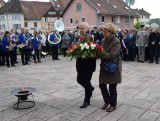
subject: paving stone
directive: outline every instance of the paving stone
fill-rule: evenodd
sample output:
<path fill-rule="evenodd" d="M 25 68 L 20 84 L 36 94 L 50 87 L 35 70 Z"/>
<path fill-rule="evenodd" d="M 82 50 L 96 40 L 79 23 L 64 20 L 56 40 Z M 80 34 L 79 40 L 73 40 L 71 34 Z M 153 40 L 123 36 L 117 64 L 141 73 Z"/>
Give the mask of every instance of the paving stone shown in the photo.
<path fill-rule="evenodd" d="M 61 114 L 57 115 L 59 117 L 73 121 L 79 121 L 83 118 L 85 117 L 72 113 L 68 112 L 62 112 Z"/>
<path fill-rule="evenodd" d="M 155 121 L 158 117 L 160 114 L 160 113 L 155 112 L 151 111 L 147 111 L 138 119 L 145 119 L 149 121 L 150 120 L 151 121 Z"/>
<path fill-rule="evenodd" d="M 29 121 L 35 118 L 31 116 L 26 114 L 26 115 L 19 117 L 11 121 Z"/>
<path fill-rule="evenodd" d="M 69 112 L 74 113 L 78 115 L 84 116 L 84 117 L 89 115 L 97 110 L 98 110 L 98 108 L 90 106 L 86 107 L 88 108 L 82 109 L 79 107 L 81 104 L 78 105 L 76 105 L 67 110 Z"/>
<path fill-rule="evenodd" d="M 12 68 L 0 67 L 0 121 L 23 121 L 27 120 L 36 121 L 72 121 L 76 120 L 87 121 L 156 121 L 154 120 L 160 121 L 159 115 L 160 111 L 160 77 L 159 75 L 160 65 L 155 64 L 131 62 L 123 62 L 122 83 L 117 86 L 118 96 L 118 101 L 117 108 L 113 113 L 108 113 L 100 109 L 103 104 L 104 104 L 100 89 L 99 88 L 99 79 L 100 59 L 97 60 L 97 65 L 96 70 L 93 74 L 91 82 L 95 89 L 92 96 L 91 101 L 91 105 L 84 109 L 79 108 L 84 99 L 84 88 L 79 85 L 76 80 L 77 73 L 75 67 L 76 61 L 74 58 L 71 62 L 70 59 L 71 58 L 59 56 L 61 60 L 59 61 L 52 61 L 51 56 L 42 59 L 42 64 L 35 64 L 31 61 L 29 66 L 22 66 L 21 63 L 17 64 L 16 68 Z M 13 104 L 17 101 L 17 97 L 10 94 L 10 91 L 18 87 L 26 87 L 28 86 L 37 88 L 37 92 L 33 94 L 35 101 L 35 106 L 29 109 L 18 111 L 13 109 Z M 20 61 L 20 56 L 18 56 L 18 57 Z"/>
<path fill-rule="evenodd" d="M 123 118 L 123 114 L 114 112 L 110 113 L 106 116 L 99 121 L 118 121 L 122 116 Z"/>
<path fill-rule="evenodd" d="M 54 116 L 57 115 L 62 112 L 61 110 L 47 106 L 40 108 L 39 109 L 29 113 L 28 114 L 35 117 L 40 119 L 45 120 L 49 119 Z"/>
<path fill-rule="evenodd" d="M 109 113 L 104 110 L 99 109 L 99 110 L 96 111 L 91 114 L 83 119 L 82 121 L 99 121 L 100 120 L 107 115 L 109 115 L 107 114 Z"/>
<path fill-rule="evenodd" d="M 55 116 L 57 117 L 54 117 L 48 120 L 49 121 L 70 121 L 70 120 L 59 117 Z"/>
<path fill-rule="evenodd" d="M 122 105 L 115 110 L 115 112 L 123 114 L 127 114 L 127 115 L 131 114 L 134 115 L 139 115 L 140 116 L 147 110 L 133 106 L 127 105 L 122 104 L 124 105 Z"/>

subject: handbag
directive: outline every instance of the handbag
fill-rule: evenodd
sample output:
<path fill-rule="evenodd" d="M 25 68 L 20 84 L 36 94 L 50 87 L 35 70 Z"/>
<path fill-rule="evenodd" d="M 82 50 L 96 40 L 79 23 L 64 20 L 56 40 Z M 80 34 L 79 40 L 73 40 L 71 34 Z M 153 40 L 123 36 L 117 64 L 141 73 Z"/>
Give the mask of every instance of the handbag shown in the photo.
<path fill-rule="evenodd" d="M 108 73 L 115 73 L 117 69 L 117 64 L 112 62 L 105 62 L 104 66 L 104 70 Z"/>

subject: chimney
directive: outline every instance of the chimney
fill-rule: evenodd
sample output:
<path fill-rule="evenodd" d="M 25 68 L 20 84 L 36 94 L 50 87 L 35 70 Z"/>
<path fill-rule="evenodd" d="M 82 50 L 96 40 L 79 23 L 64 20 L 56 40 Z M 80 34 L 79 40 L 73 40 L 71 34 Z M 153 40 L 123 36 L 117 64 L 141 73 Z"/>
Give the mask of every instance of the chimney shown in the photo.
<path fill-rule="evenodd" d="M 143 8 L 142 9 L 143 11 Z"/>

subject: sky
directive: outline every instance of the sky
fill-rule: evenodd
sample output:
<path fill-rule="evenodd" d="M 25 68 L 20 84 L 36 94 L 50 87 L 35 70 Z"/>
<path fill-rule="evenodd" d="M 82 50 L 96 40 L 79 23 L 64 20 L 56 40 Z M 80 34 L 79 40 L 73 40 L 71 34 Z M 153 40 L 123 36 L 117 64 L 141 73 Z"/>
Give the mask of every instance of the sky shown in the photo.
<path fill-rule="evenodd" d="M 142 8 L 151 14 L 151 18 L 160 18 L 160 0 L 135 0 L 135 4 L 132 6 L 130 7 L 135 8 L 142 9 Z M 35 1 L 46 1 L 46 2 L 50 0 L 34 0 Z M 9 0 L 3 0 L 7 2 Z M 32 0 L 28 0 L 28 1 L 32 1 Z"/>

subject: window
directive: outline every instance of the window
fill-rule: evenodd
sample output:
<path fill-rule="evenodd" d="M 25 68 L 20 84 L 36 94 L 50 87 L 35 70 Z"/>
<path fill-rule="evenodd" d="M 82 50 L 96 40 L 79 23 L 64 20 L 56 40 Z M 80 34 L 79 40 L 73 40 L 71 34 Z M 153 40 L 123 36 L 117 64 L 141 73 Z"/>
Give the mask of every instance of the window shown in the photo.
<path fill-rule="evenodd" d="M 125 18 L 125 22 L 128 23 L 129 23 L 129 16 L 126 16 Z"/>
<path fill-rule="evenodd" d="M 24 27 L 28 27 L 28 22 L 24 22 Z"/>
<path fill-rule="evenodd" d="M 77 3 L 76 6 L 76 11 L 78 12 L 82 11 L 82 4 L 81 3 Z"/>
<path fill-rule="evenodd" d="M 143 20 L 143 15 L 142 18 Z"/>
<path fill-rule="evenodd" d="M 82 18 L 82 22 L 85 22 L 85 18 Z"/>
<path fill-rule="evenodd" d="M 102 16 L 102 22 L 105 22 L 105 16 Z"/>
<path fill-rule="evenodd" d="M 37 22 L 34 22 L 34 27 L 37 27 Z"/>
<path fill-rule="evenodd" d="M 145 16 L 146 19 L 149 19 L 149 16 Z"/>
<path fill-rule="evenodd" d="M 43 21 L 48 22 L 48 18 L 44 18 L 46 19 Z"/>
<path fill-rule="evenodd" d="M 5 24 L 2 24 L 2 29 L 5 30 Z"/>
<path fill-rule="evenodd" d="M 117 16 L 117 23 L 120 23 L 120 16 Z"/>
<path fill-rule="evenodd" d="M 70 18 L 70 24 L 73 24 L 73 20 L 74 19 Z"/>
<path fill-rule="evenodd" d="M 115 16 L 112 16 L 112 21 L 114 24 L 115 20 Z"/>
<path fill-rule="evenodd" d="M 12 20 L 20 20 L 20 15 L 12 15 Z"/>
<path fill-rule="evenodd" d="M 14 30 L 21 29 L 21 24 L 13 24 L 13 28 Z"/>
<path fill-rule="evenodd" d="M 46 24 L 45 27 L 46 30 L 48 30 L 48 24 Z"/>

